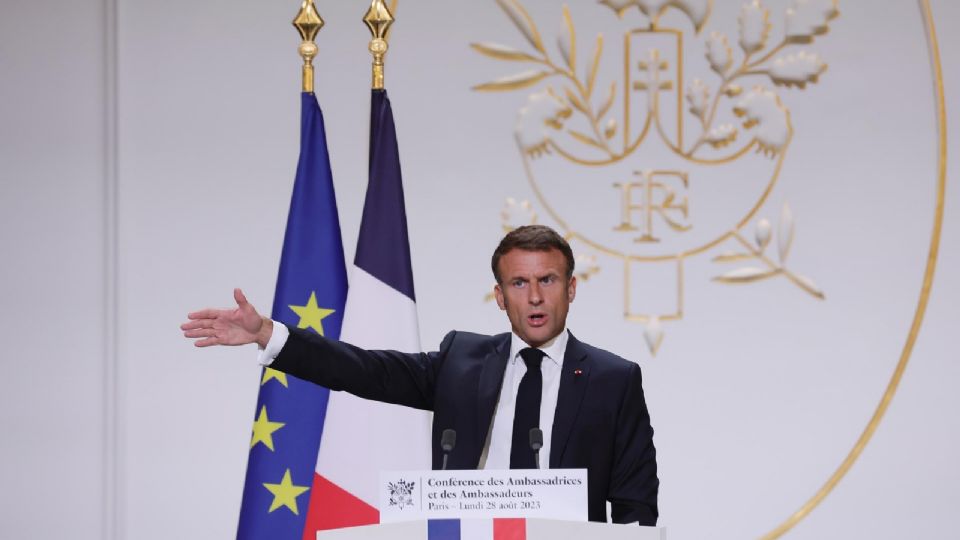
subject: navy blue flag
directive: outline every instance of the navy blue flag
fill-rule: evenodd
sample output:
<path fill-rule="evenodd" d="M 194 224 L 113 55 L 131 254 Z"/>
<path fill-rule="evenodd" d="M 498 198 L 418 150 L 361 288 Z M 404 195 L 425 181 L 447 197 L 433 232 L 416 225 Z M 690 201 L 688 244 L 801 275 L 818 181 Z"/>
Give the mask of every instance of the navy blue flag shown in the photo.
<path fill-rule="evenodd" d="M 347 290 L 347 280 L 339 222 L 326 143 L 323 116 L 313 93 L 302 93 L 300 154 L 291 202 L 272 311 L 273 319 L 292 326 L 311 330 L 332 339 L 339 339 Z M 267 368 L 262 373 L 237 535 L 238 539 L 302 539 L 314 482 L 316 461 L 325 419 L 329 390 Z"/>
<path fill-rule="evenodd" d="M 366 195 L 355 260 L 355 264 L 415 302 L 411 261 L 405 211 L 405 203 L 401 177 L 398 146 L 392 108 L 385 89 L 372 90 L 369 168 L 369 183 Z"/>

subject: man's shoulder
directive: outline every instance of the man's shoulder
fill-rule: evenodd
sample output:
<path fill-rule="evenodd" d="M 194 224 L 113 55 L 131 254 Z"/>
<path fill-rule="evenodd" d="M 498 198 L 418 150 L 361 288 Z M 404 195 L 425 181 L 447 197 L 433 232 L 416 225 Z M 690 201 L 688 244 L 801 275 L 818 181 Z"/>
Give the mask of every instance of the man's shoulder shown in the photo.
<path fill-rule="evenodd" d="M 510 333 L 504 333 L 493 335 L 489 335 L 472 332 L 456 330 L 451 330 L 444 338 L 441 344 L 440 350 L 443 351 L 455 346 L 459 350 L 467 349 L 477 351 L 489 351 L 497 349 L 505 345 L 509 348 L 510 337 Z"/>
<path fill-rule="evenodd" d="M 492 335 L 460 330 L 450 330 L 447 335 L 455 335 L 460 338 L 482 341 L 485 340 L 500 340 L 508 338 L 510 334 L 508 332 Z"/>
<path fill-rule="evenodd" d="M 618 372 L 626 372 L 637 367 L 636 363 L 604 349 L 594 346 L 579 340 L 571 334 L 569 348 L 575 354 L 583 354 L 590 358 L 596 367 Z"/>

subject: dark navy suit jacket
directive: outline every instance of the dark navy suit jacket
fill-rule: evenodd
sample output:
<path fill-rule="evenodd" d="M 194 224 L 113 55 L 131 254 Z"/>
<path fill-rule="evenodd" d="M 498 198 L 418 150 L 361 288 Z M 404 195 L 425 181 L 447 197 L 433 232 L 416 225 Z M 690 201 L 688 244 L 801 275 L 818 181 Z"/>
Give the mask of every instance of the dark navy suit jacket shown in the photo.
<path fill-rule="evenodd" d="M 440 468 L 443 456 L 439 440 L 444 429 L 455 429 L 458 442 L 449 457 L 448 469 L 475 469 L 478 465 L 499 396 L 510 347 L 510 333 L 488 336 L 456 331 L 447 334 L 437 352 L 411 354 L 392 351 L 369 351 L 292 328 L 289 339 L 270 367 L 336 390 L 343 390 L 364 398 L 433 411 L 432 460 L 434 469 Z M 582 343 L 570 334 L 563 363 L 549 459 L 550 468 L 586 468 L 588 472 L 588 514 L 591 521 L 607 521 L 606 501 L 611 501 L 612 522 L 655 526 L 658 514 L 657 497 L 659 484 L 650 421 L 643 394 L 640 366 L 608 352 Z"/>

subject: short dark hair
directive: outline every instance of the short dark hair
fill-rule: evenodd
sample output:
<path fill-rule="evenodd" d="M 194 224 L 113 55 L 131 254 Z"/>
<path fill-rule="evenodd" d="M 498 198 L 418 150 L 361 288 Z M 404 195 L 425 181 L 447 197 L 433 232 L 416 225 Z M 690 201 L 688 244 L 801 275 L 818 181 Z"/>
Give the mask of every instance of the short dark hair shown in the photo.
<path fill-rule="evenodd" d="M 517 228 L 505 235 L 493 253 L 491 264 L 492 270 L 497 283 L 501 283 L 501 277 L 498 265 L 502 256 L 514 249 L 519 249 L 529 251 L 550 251 L 555 249 L 561 252 L 567 262 L 566 276 L 567 280 L 572 279 L 575 263 L 572 251 L 566 240 L 552 228 L 542 225 L 525 225 Z"/>

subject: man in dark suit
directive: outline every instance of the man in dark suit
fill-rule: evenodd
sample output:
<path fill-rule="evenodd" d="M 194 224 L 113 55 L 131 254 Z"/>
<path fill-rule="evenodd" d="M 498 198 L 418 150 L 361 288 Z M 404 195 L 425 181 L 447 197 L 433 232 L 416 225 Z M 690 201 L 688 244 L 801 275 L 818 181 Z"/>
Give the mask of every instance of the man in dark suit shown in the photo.
<path fill-rule="evenodd" d="M 182 326 L 186 337 L 201 338 L 196 346 L 258 344 L 267 354 L 270 367 L 336 390 L 344 390 L 361 397 L 433 411 L 433 467 L 439 468 L 442 460 L 441 433 L 449 428 L 457 432 L 457 444 L 449 456 L 449 468 L 533 468 L 535 456 L 528 439 L 530 429 L 542 430 L 550 468 L 586 468 L 588 472 L 588 514 L 591 521 L 607 521 L 606 500 L 611 503 L 613 522 L 656 525 L 658 482 L 652 430 L 644 398 L 640 366 L 577 340 L 565 327 L 567 312 L 576 292 L 573 255 L 567 242 L 552 229 L 542 226 L 524 226 L 506 235 L 492 257 L 497 304 L 508 313 L 512 332 L 491 337 L 456 331 L 448 333 L 437 352 L 412 354 L 389 351 L 370 351 L 280 325 L 260 316 L 237 289 L 234 294 L 239 307 L 232 310 L 205 310 L 189 314 L 190 321 Z"/>

